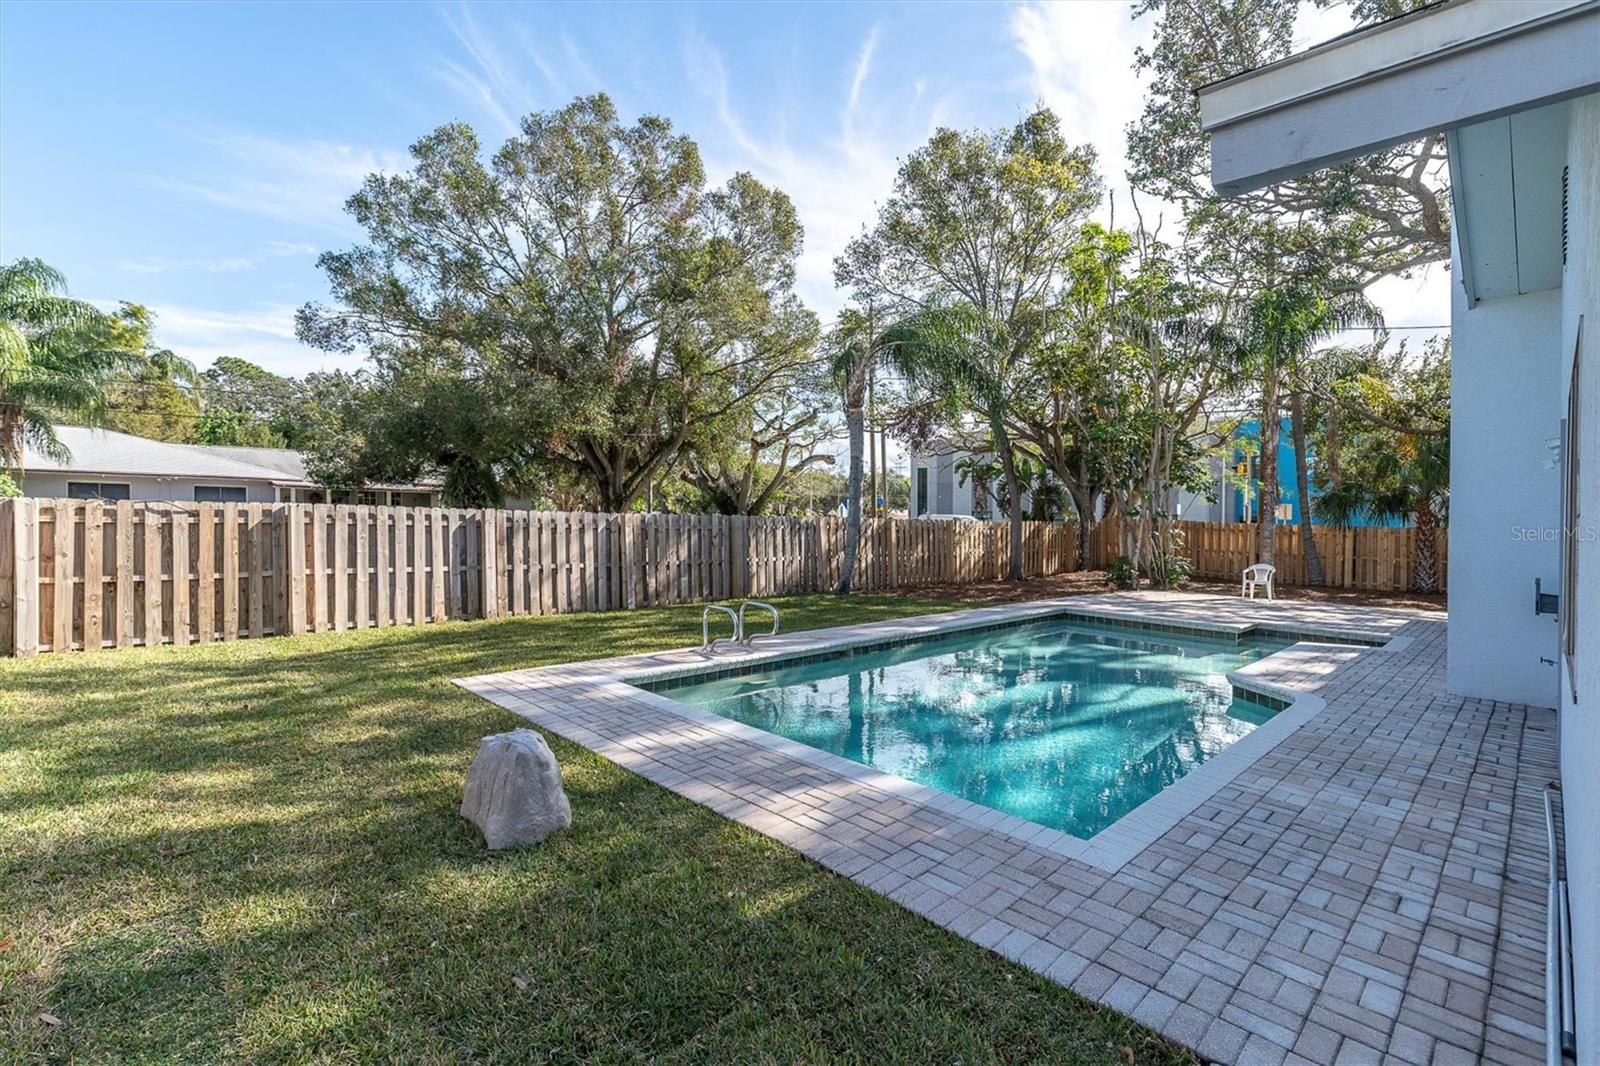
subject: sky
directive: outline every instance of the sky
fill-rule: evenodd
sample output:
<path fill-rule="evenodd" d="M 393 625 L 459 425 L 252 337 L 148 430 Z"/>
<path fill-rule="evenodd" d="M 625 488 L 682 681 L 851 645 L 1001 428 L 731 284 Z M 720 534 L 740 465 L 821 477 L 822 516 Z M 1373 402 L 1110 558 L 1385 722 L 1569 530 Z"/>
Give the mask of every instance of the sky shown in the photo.
<path fill-rule="evenodd" d="M 341 206 L 367 173 L 405 169 L 408 145 L 444 122 L 466 121 L 492 149 L 514 130 L 517 117 L 600 89 L 612 95 L 625 119 L 660 113 L 697 141 L 714 182 L 743 169 L 792 196 L 807 236 L 797 278 L 802 299 L 827 319 L 842 303 L 832 284 L 832 258 L 872 219 L 901 159 L 939 127 L 990 128 L 1014 122 L 1040 100 L 1056 109 L 1070 139 L 1095 145 L 1110 187 L 1126 198 L 1124 126 L 1139 113 L 1143 90 L 1131 67 L 1134 49 L 1152 30 L 1116 0 L 1061 3 L 657 4 L 0 4 L 0 260 L 37 256 L 66 273 L 73 295 L 110 306 L 127 299 L 152 308 L 158 341 L 204 368 L 219 355 L 236 355 L 286 375 L 357 365 L 360 357 L 309 350 L 294 339 L 294 309 L 327 296 L 316 253 L 354 245 L 361 235 Z M 1448 322 L 1448 275 L 1436 267 L 1425 280 L 1384 282 L 1374 294 L 1393 326 Z M 1342 32 L 1348 17 L 1338 10 L 1314 13 L 1296 34 L 1307 45 Z"/>

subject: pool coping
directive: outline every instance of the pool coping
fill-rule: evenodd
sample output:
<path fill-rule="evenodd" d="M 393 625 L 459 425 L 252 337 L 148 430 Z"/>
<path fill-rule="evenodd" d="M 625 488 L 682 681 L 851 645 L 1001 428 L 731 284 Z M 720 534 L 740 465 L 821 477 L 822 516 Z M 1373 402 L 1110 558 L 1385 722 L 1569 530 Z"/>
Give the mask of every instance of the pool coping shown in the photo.
<path fill-rule="evenodd" d="M 1333 668 L 1359 654 L 1401 650 L 1409 638 L 1397 638 L 1389 631 L 1350 626 L 1164 617 L 1149 623 L 1150 604 L 1140 603 L 1137 613 L 1119 604 L 1086 603 L 1081 596 L 1017 603 L 781 635 L 755 647 L 717 655 L 691 649 L 602 659 L 455 681 L 461 686 L 567 736 L 569 731 L 492 696 L 499 680 L 516 675 L 520 688 L 541 689 L 579 687 L 587 696 L 639 704 L 925 808 L 937 811 L 971 827 L 999 834 L 1056 857 L 1077 860 L 1113 875 L 1326 707 L 1323 698 L 1272 679 L 1284 667 L 1319 663 Z M 728 673 L 820 654 L 917 642 L 956 634 L 1058 619 L 1073 619 L 1155 633 L 1238 638 L 1260 635 L 1300 640 L 1226 675 L 1236 692 L 1278 707 L 1273 717 L 1086 840 L 680 702 L 639 683 L 718 675 L 717 664 L 727 664 Z M 568 737 L 606 754 L 582 735 Z"/>

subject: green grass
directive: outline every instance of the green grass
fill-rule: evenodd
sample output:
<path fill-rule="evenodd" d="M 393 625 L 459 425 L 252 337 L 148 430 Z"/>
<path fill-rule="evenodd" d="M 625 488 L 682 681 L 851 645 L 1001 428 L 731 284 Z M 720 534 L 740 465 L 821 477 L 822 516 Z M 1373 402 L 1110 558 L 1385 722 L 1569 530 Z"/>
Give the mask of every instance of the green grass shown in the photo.
<path fill-rule="evenodd" d="M 0 1061 L 257 1061 L 816 1062 L 1191 1062 L 1187 1053 L 751 832 L 628 773 L 577 746 L 552 738 L 574 809 L 574 827 L 536 848 L 491 854 L 457 812 L 464 775 L 479 738 L 520 721 L 448 684 L 455 676 L 682 645 L 698 634 L 698 607 L 494 622 L 0 662 Z M 786 628 L 803 628 L 926 612 L 940 603 L 867 595 L 844 602 L 817 595 L 782 602 Z"/>

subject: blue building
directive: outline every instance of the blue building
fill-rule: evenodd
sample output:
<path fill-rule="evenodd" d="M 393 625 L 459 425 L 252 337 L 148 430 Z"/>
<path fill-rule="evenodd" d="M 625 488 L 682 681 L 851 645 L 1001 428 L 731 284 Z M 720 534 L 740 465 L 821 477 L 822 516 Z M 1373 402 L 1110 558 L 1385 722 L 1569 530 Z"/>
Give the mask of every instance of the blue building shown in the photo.
<path fill-rule="evenodd" d="M 1241 424 L 1235 434 L 1235 441 L 1255 442 L 1256 446 L 1248 449 L 1235 445 L 1229 465 L 1235 480 L 1244 472 L 1248 472 L 1248 495 L 1234 485 L 1229 485 L 1224 497 L 1226 522 L 1256 521 L 1260 490 L 1259 460 L 1260 422 L 1252 419 Z M 1295 472 L 1296 455 L 1292 440 L 1290 418 L 1284 417 L 1281 424 L 1278 446 L 1278 522 L 1297 525 L 1301 520 L 1301 504 Z M 1378 527 L 1404 527 L 1408 522 L 1397 518 L 1377 518 L 1361 514 L 1350 525 Z M 1327 524 L 1324 519 L 1313 514 L 1313 525 Z M 1316 491 L 1314 484 L 1310 486 L 1314 500 Z M 1314 463 L 1316 454 L 1312 453 L 1309 458 Z M 1248 519 L 1246 515 L 1247 503 L 1250 509 Z"/>

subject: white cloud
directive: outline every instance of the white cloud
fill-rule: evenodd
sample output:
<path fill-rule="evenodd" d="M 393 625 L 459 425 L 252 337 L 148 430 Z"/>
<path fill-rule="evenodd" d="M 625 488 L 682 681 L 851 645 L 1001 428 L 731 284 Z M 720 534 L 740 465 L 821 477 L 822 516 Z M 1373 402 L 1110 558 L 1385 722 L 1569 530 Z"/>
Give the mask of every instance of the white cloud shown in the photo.
<path fill-rule="evenodd" d="M 555 102 L 564 103 L 577 92 L 595 91 L 605 84 L 575 42 L 562 33 L 553 52 L 520 20 L 487 30 L 464 4 L 443 12 L 444 22 L 465 56 L 464 61 L 446 57 L 437 62 L 433 73 L 467 103 L 483 110 L 507 137 L 518 133 L 520 117 Z M 521 63 L 531 64 L 543 86 L 537 87 L 523 76 Z"/>
<path fill-rule="evenodd" d="M 178 260 L 156 257 L 136 260 L 123 260 L 118 263 L 118 268 L 131 273 L 152 274 L 176 270 L 192 270 L 209 273 L 228 273 L 249 270 L 255 266 L 255 261 L 245 257 L 237 257 L 206 259 L 190 259 Z"/>
<path fill-rule="evenodd" d="M 120 270 L 140 274 L 155 274 L 173 271 L 194 271 L 208 273 L 232 273 L 250 270 L 258 265 L 259 259 L 245 256 L 235 256 L 222 258 L 175 259 L 162 257 L 122 260 L 117 265 Z M 308 243 L 272 240 L 267 242 L 267 255 L 274 257 L 297 257 L 315 255 L 318 247 Z"/>
<path fill-rule="evenodd" d="M 353 227 L 342 207 L 368 175 L 379 172 L 396 172 L 406 168 L 408 159 L 402 152 L 324 141 L 291 142 L 259 135 L 233 135 L 202 139 L 214 147 L 228 165 L 209 178 L 155 176 L 150 179 L 157 185 L 227 208 L 324 229 L 348 233 Z"/>
<path fill-rule="evenodd" d="M 851 80 L 846 109 L 846 118 L 851 117 L 859 105 L 862 89 L 870 73 L 871 63 L 877 47 L 882 23 L 874 25 L 860 51 L 854 73 Z"/>
<path fill-rule="evenodd" d="M 1029 85 L 1036 97 L 1054 110 L 1061 120 L 1064 134 L 1071 142 L 1092 144 L 1099 153 L 1101 168 L 1109 186 L 1120 190 L 1126 186 L 1126 125 L 1139 117 L 1145 96 L 1142 80 L 1132 68 L 1134 48 L 1150 39 L 1153 21 L 1148 18 L 1133 22 L 1131 5 L 1124 3 L 1033 3 L 1023 3 L 1012 10 L 1009 26 L 1013 42 L 1029 64 Z"/>
<path fill-rule="evenodd" d="M 1153 16 L 1132 21 L 1130 5 L 1122 3 L 1029 2 L 1012 9 L 1010 28 L 1015 45 L 1029 63 L 1029 82 L 1037 96 L 1056 111 L 1070 140 L 1094 144 L 1109 186 L 1116 191 L 1118 225 L 1131 224 L 1128 212 L 1126 126 L 1140 117 L 1147 90 L 1143 80 L 1132 68 L 1134 47 L 1150 43 L 1156 26 Z M 1388 278 L 1374 286 L 1368 295 L 1381 307 L 1391 328 L 1448 323 L 1450 316 L 1449 274 L 1440 266 L 1412 279 Z M 1295 24 L 1294 47 L 1299 50 L 1340 35 L 1353 25 L 1348 8 L 1304 5 Z M 1158 213 L 1166 220 L 1165 233 L 1172 233 L 1182 211 L 1177 206 L 1140 193 L 1139 201 L 1147 223 L 1153 225 Z M 1414 347 L 1431 332 L 1409 328 L 1396 331 L 1395 337 L 1411 337 Z M 1342 342 L 1361 338 L 1354 333 Z"/>
<path fill-rule="evenodd" d="M 154 335 L 158 342 L 204 369 L 222 355 L 244 358 L 278 374 L 300 375 L 313 370 L 353 366 L 357 357 L 319 351 L 300 344 L 295 337 L 293 304 L 275 303 L 242 310 L 227 310 L 156 304 L 149 307 L 154 317 Z"/>
<path fill-rule="evenodd" d="M 878 47 L 879 26 L 865 36 L 854 62 L 839 87 L 840 107 L 835 134 L 798 147 L 784 135 L 784 123 L 770 114 L 747 120 L 735 105 L 720 52 L 701 37 L 690 37 L 685 42 L 684 62 L 689 81 L 713 104 L 717 125 L 713 136 L 697 135 L 712 179 L 720 181 L 740 169 L 791 196 L 805 230 L 805 245 L 797 264 L 797 289 L 807 305 L 826 318 L 841 308 L 845 296 L 833 287 L 833 260 L 873 217 L 878 204 L 890 193 L 898 166 L 898 156 L 920 145 L 940 123 L 946 108 L 943 98 L 929 98 L 923 82 L 873 91 L 872 70 Z"/>
<path fill-rule="evenodd" d="M 1126 186 L 1126 126 L 1140 117 L 1146 96 L 1146 79 L 1133 69 L 1134 48 L 1152 43 L 1156 17 L 1132 18 L 1132 5 L 1125 2 L 1067 2 L 1063 0 L 1030 0 L 1011 9 L 1010 29 L 1013 41 L 1029 64 L 1029 83 L 1036 96 L 1056 111 L 1070 140 L 1094 144 L 1109 184 L 1120 190 Z M 1294 33 L 1296 50 L 1342 34 L 1353 25 L 1348 7 L 1322 8 L 1307 3 L 1298 14 Z"/>

